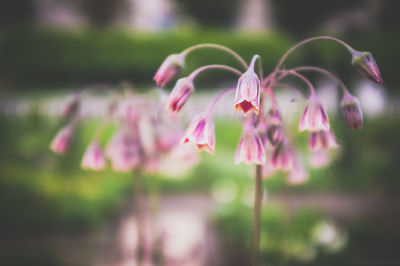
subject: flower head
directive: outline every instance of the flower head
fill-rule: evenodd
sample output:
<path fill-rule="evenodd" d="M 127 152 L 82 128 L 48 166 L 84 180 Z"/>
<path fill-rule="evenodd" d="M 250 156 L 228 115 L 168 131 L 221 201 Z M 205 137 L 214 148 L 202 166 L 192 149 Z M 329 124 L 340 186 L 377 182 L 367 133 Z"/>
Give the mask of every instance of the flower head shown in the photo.
<path fill-rule="evenodd" d="M 257 75 L 254 70 L 249 68 L 239 79 L 236 91 L 235 102 L 235 111 L 242 110 L 246 115 L 250 111 L 254 111 L 257 115 L 259 111 L 260 97 L 260 81 Z"/>
<path fill-rule="evenodd" d="M 257 164 L 261 165 L 265 163 L 266 159 L 266 155 L 260 137 L 254 129 L 245 129 L 240 139 L 239 144 L 237 148 L 235 159 L 236 164 L 243 162 L 247 164 Z"/>
<path fill-rule="evenodd" d="M 50 145 L 50 149 L 54 152 L 60 154 L 64 154 L 67 150 L 70 144 L 72 138 L 73 132 L 73 127 L 72 125 L 68 125 L 59 131 L 52 141 Z"/>
<path fill-rule="evenodd" d="M 309 147 L 311 150 L 326 149 L 334 148 L 338 147 L 338 145 L 334 135 L 331 131 L 323 130 L 319 130 L 321 131 L 312 132 L 310 135 L 309 143 Z"/>
<path fill-rule="evenodd" d="M 346 93 L 343 98 L 341 102 L 342 112 L 347 124 L 349 128 L 354 129 L 361 129 L 363 125 L 363 115 L 360 104 L 360 101 L 355 97 L 349 93 Z"/>
<path fill-rule="evenodd" d="M 287 139 L 285 139 L 275 147 L 275 148 L 270 159 L 271 161 L 272 166 L 276 169 L 280 169 L 286 171 L 290 170 L 293 168 L 294 162 L 294 154 L 291 148 Z"/>
<path fill-rule="evenodd" d="M 283 128 L 282 121 L 279 111 L 275 108 L 271 108 L 268 113 L 266 118 L 267 122 L 267 137 L 270 143 L 274 146 L 278 144 L 283 140 L 284 136 L 284 132 Z"/>
<path fill-rule="evenodd" d="M 155 80 L 156 84 L 160 86 L 164 86 L 175 76 L 183 69 L 185 59 L 184 54 L 171 54 L 166 58 L 157 71 L 153 79 Z"/>
<path fill-rule="evenodd" d="M 214 122 L 210 113 L 206 111 L 206 112 L 200 114 L 193 119 L 190 124 L 181 142 L 186 143 L 191 142 L 195 144 L 199 150 L 206 150 L 210 153 L 213 153 L 215 148 L 215 135 Z"/>
<path fill-rule="evenodd" d="M 88 147 L 84 155 L 81 163 L 81 167 L 85 169 L 97 170 L 101 170 L 105 168 L 106 166 L 106 161 L 103 153 L 99 144 L 97 140 L 94 140 Z"/>
<path fill-rule="evenodd" d="M 352 65 L 363 75 L 370 80 L 376 83 L 381 84 L 383 81 L 378 67 L 371 53 L 363 51 L 364 52 L 357 51 L 353 51 L 352 54 Z"/>
<path fill-rule="evenodd" d="M 312 131 L 325 130 L 329 130 L 329 120 L 327 115 L 321 103 L 317 97 L 314 95 L 309 98 L 306 106 L 301 118 L 299 129 L 301 131 L 307 130 Z"/>
<path fill-rule="evenodd" d="M 187 101 L 194 90 L 194 87 L 192 79 L 186 77 L 178 80 L 170 95 L 169 96 L 167 104 L 167 108 L 173 112 L 176 113 L 180 111 L 183 106 Z"/>

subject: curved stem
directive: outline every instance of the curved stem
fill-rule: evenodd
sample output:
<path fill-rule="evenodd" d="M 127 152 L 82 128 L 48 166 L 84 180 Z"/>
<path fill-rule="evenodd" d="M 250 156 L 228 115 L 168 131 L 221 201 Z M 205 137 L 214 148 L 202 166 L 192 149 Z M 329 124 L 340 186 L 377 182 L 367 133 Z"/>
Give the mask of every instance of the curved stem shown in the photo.
<path fill-rule="evenodd" d="M 292 52 L 301 46 L 310 42 L 317 40 L 323 40 L 321 39 L 334 41 L 338 43 L 339 43 L 345 47 L 350 53 L 354 52 L 354 50 L 350 45 L 339 39 L 333 37 L 327 36 L 317 36 L 307 39 L 306 39 L 298 43 L 289 49 L 283 56 L 278 63 L 274 71 L 274 77 L 282 65 L 283 63 Z"/>
<path fill-rule="evenodd" d="M 286 70 L 284 71 L 280 71 L 280 73 L 282 73 L 277 80 L 278 81 L 284 78 L 289 75 L 292 75 L 297 77 L 305 82 L 310 89 L 310 92 L 311 96 L 315 95 L 315 89 L 311 82 L 304 76 L 300 74 L 295 71 L 291 70 Z"/>
<path fill-rule="evenodd" d="M 236 89 L 235 87 L 233 88 L 231 88 L 226 90 L 222 92 L 214 98 L 214 100 L 207 106 L 206 111 L 207 111 L 211 112 L 216 103 L 225 96 Z"/>
<path fill-rule="evenodd" d="M 209 48 L 218 49 L 226 52 L 230 54 L 238 60 L 245 70 L 246 68 L 247 70 L 248 66 L 245 60 L 237 53 L 231 49 L 225 46 L 216 44 L 208 43 L 204 43 L 206 44 L 200 44 L 192 46 L 186 49 L 181 53 L 185 55 L 185 56 L 191 52 L 195 50 L 205 48 Z"/>
<path fill-rule="evenodd" d="M 188 78 L 194 80 L 197 75 L 206 70 L 213 69 L 222 69 L 230 71 L 240 76 L 243 73 L 235 68 L 229 66 L 216 64 L 212 64 L 214 65 L 209 65 L 203 66 L 195 70 L 190 74 Z"/>
<path fill-rule="evenodd" d="M 258 258 L 260 242 L 260 231 L 261 209 L 263 196 L 262 177 L 262 166 L 260 165 L 256 165 L 256 169 L 255 190 L 254 204 L 253 217 L 253 240 L 252 244 L 251 263 L 252 266 L 256 266 L 258 262 Z"/>
<path fill-rule="evenodd" d="M 301 67 L 297 67 L 290 70 L 292 70 L 297 72 L 302 71 L 312 71 L 319 72 L 327 76 L 336 82 L 342 87 L 343 93 L 344 94 L 348 91 L 347 87 L 345 85 L 342 80 L 331 72 L 325 69 L 319 67 L 309 66 L 303 66 Z"/>

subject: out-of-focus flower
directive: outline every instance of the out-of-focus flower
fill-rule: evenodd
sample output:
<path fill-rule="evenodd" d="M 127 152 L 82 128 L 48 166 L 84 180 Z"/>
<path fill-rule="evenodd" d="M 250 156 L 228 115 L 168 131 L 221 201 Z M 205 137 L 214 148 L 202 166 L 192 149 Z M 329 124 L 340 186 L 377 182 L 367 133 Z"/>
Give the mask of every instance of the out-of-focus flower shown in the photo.
<path fill-rule="evenodd" d="M 175 76 L 183 69 L 185 59 L 184 54 L 171 54 L 166 58 L 157 71 L 153 79 L 155 80 L 156 84 L 160 86 L 164 86 Z"/>
<path fill-rule="evenodd" d="M 176 178 L 181 177 L 185 174 L 194 166 L 199 162 L 199 155 L 194 147 L 191 145 L 178 144 L 168 153 L 160 159 L 160 163 L 158 171 L 164 175 L 172 178 Z"/>
<path fill-rule="evenodd" d="M 75 94 L 71 100 L 70 98 L 70 100 L 64 108 L 61 113 L 64 117 L 70 118 L 76 115 L 79 110 L 80 104 L 79 94 Z"/>
<path fill-rule="evenodd" d="M 312 131 L 325 130 L 329 130 L 329 120 L 327 115 L 323 107 L 318 98 L 314 95 L 309 98 L 306 106 L 301 118 L 299 129 L 301 131 L 307 130 Z"/>
<path fill-rule="evenodd" d="M 284 131 L 283 129 L 281 116 L 279 112 L 276 108 L 271 108 L 268 113 L 266 117 L 267 125 L 267 137 L 270 143 L 274 146 L 278 144 L 283 140 L 284 136 Z"/>
<path fill-rule="evenodd" d="M 287 183 L 291 184 L 292 185 L 296 185 L 305 183 L 308 179 L 308 173 L 304 167 L 300 162 L 296 163 L 295 163 L 293 168 L 289 171 L 287 178 Z"/>
<path fill-rule="evenodd" d="M 100 145 L 97 140 L 94 140 L 88 147 L 84 155 L 81 163 L 81 167 L 85 169 L 92 170 L 103 170 L 106 166 L 106 162 L 105 157 L 100 146 Z"/>
<path fill-rule="evenodd" d="M 54 152 L 60 154 L 64 154 L 67 150 L 70 144 L 72 138 L 73 132 L 73 127 L 72 125 L 68 125 L 59 131 L 52 141 L 50 145 L 50 149 Z"/>
<path fill-rule="evenodd" d="M 239 79 L 236 91 L 235 104 L 235 111 L 242 110 L 244 114 L 246 114 L 251 111 L 258 114 L 259 110 L 260 98 L 260 81 L 257 75 L 254 70 L 249 68 Z"/>
<path fill-rule="evenodd" d="M 262 165 L 266 162 L 266 157 L 263 145 L 261 140 L 255 129 L 245 129 L 240 139 L 239 144 L 237 148 L 235 159 L 236 164 L 243 162 L 247 164 L 257 164 Z"/>
<path fill-rule="evenodd" d="M 190 142 L 195 144 L 199 150 L 206 150 L 210 153 L 213 153 L 215 148 L 215 136 L 214 121 L 212 118 L 211 113 L 207 111 L 200 114 L 193 119 L 188 128 L 182 140 L 183 143 L 187 143 Z"/>
<path fill-rule="evenodd" d="M 370 52 L 362 51 L 355 51 L 355 49 L 352 53 L 352 65 L 364 76 L 375 83 L 382 84 L 383 81 L 377 64 L 376 63 L 371 53 Z"/>
<path fill-rule="evenodd" d="M 309 163 L 311 167 L 315 168 L 319 168 L 327 166 L 330 163 L 330 159 L 329 155 L 327 151 L 323 149 L 318 149 L 320 150 L 311 151 L 309 155 Z"/>
<path fill-rule="evenodd" d="M 185 77 L 184 78 L 180 78 L 177 82 L 170 95 L 169 96 L 167 104 L 167 109 L 168 109 L 175 113 L 179 112 L 183 106 L 187 101 L 194 90 L 194 87 L 193 80 L 189 78 Z"/>
<path fill-rule="evenodd" d="M 363 115 L 360 104 L 360 101 L 355 97 L 349 93 L 345 93 L 345 94 L 341 102 L 342 112 L 343 115 L 349 128 L 354 129 L 361 129 L 363 125 Z"/>
<path fill-rule="evenodd" d="M 282 170 L 287 171 L 292 169 L 294 164 L 294 155 L 289 143 L 287 139 L 285 139 L 275 147 L 271 157 L 270 159 L 273 167 L 278 170 L 278 169 Z"/>
<path fill-rule="evenodd" d="M 309 142 L 309 148 L 312 150 L 325 149 L 329 149 L 338 147 L 338 145 L 334 135 L 331 131 L 323 130 L 319 130 L 321 131 L 311 132 Z"/>

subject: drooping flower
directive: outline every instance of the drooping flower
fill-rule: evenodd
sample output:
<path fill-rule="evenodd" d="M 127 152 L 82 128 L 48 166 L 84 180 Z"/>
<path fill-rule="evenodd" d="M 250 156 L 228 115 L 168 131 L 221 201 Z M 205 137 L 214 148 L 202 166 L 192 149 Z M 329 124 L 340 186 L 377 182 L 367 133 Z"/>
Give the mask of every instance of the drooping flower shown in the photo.
<path fill-rule="evenodd" d="M 293 168 L 289 171 L 288 175 L 286 180 L 288 184 L 295 185 L 304 184 L 308 179 L 309 175 L 305 168 L 301 162 L 299 157 L 297 157 L 294 162 Z"/>
<path fill-rule="evenodd" d="M 245 129 L 240 139 L 239 144 L 237 148 L 235 159 L 235 164 L 243 162 L 247 164 L 256 164 L 263 165 L 266 161 L 266 156 L 265 151 L 260 138 L 255 129 L 245 128 Z"/>
<path fill-rule="evenodd" d="M 92 170 L 103 170 L 106 166 L 106 160 L 101 148 L 100 145 L 97 140 L 94 140 L 88 147 L 84 155 L 81 163 L 81 167 L 85 169 Z"/>
<path fill-rule="evenodd" d="M 184 54 L 171 54 L 166 58 L 157 71 L 153 79 L 155 80 L 156 84 L 160 86 L 164 86 L 175 76 L 183 69 L 185 59 Z"/>
<path fill-rule="evenodd" d="M 271 108 L 268 113 L 266 117 L 267 125 L 267 137 L 270 143 L 274 146 L 280 143 L 284 138 L 284 129 L 283 129 L 281 116 L 279 112 L 276 108 Z"/>
<path fill-rule="evenodd" d="M 187 101 L 194 90 L 193 80 L 189 78 L 185 77 L 178 80 L 170 95 L 169 96 L 167 104 L 167 108 L 173 112 L 176 113 L 180 111 L 183 106 Z"/>
<path fill-rule="evenodd" d="M 206 150 L 210 153 L 213 153 L 215 148 L 215 134 L 214 121 L 212 118 L 211 113 L 206 111 L 196 116 L 191 122 L 189 126 L 186 131 L 182 140 L 183 143 L 187 143 L 189 142 L 193 143 L 197 146 L 198 150 Z"/>
<path fill-rule="evenodd" d="M 310 166 L 314 168 L 318 168 L 326 166 L 330 163 L 330 158 L 328 153 L 327 150 L 322 149 L 318 149 L 320 150 L 311 151 L 309 155 L 309 162 Z"/>
<path fill-rule="evenodd" d="M 270 159 L 272 165 L 276 170 L 280 170 L 287 171 L 292 169 L 294 164 L 294 154 L 292 149 L 287 139 L 284 139 L 283 141 L 276 146 L 275 146 L 274 150 Z"/>
<path fill-rule="evenodd" d="M 322 130 L 314 132 L 311 132 L 309 140 L 309 148 L 312 150 L 325 149 L 329 149 L 338 147 L 338 145 L 334 135 L 332 131 Z"/>
<path fill-rule="evenodd" d="M 80 104 L 79 94 L 75 94 L 72 99 L 69 100 L 69 101 L 63 109 L 61 113 L 61 115 L 65 117 L 70 118 L 76 115 L 79 110 Z"/>
<path fill-rule="evenodd" d="M 359 100 L 355 97 L 349 93 L 345 93 L 345 94 L 341 102 L 342 113 L 345 119 L 347 124 L 350 129 L 361 129 L 363 125 L 363 115 Z"/>
<path fill-rule="evenodd" d="M 50 149 L 54 152 L 60 154 L 64 154 L 67 150 L 70 144 L 72 138 L 73 132 L 73 127 L 72 125 L 68 125 L 59 131 L 52 141 L 50 145 Z"/>
<path fill-rule="evenodd" d="M 330 126 L 328 117 L 322 105 L 317 96 L 314 95 L 309 98 L 306 106 L 301 118 L 299 126 L 299 130 L 302 131 L 306 130 L 313 131 L 325 130 L 329 130 Z"/>
<path fill-rule="evenodd" d="M 362 51 L 355 51 L 355 49 L 352 53 L 352 65 L 363 75 L 370 80 L 376 83 L 381 84 L 382 84 L 383 81 L 378 66 L 375 61 L 371 53 L 370 52 Z"/>
<path fill-rule="evenodd" d="M 246 114 L 251 111 L 258 114 L 259 110 L 260 98 L 260 81 L 257 75 L 253 69 L 249 68 L 239 79 L 236 91 L 235 102 L 235 111 L 242 110 L 244 114 Z"/>

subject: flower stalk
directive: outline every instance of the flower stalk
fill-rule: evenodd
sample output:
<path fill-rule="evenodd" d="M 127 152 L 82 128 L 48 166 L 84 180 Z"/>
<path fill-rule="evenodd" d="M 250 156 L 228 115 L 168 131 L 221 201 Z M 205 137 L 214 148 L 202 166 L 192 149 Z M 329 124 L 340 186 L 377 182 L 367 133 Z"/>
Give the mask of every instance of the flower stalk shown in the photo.
<path fill-rule="evenodd" d="M 261 209 L 263 198 L 262 174 L 262 165 L 256 165 L 255 188 L 254 200 L 253 219 L 253 235 L 251 251 L 251 265 L 256 266 L 258 263 L 258 258 L 261 234 L 260 230 L 261 216 Z"/>

